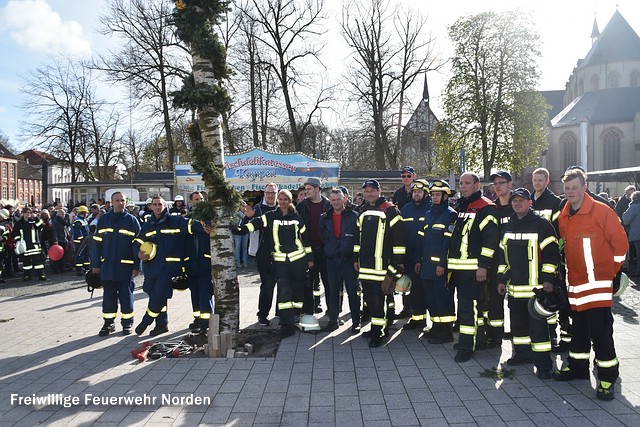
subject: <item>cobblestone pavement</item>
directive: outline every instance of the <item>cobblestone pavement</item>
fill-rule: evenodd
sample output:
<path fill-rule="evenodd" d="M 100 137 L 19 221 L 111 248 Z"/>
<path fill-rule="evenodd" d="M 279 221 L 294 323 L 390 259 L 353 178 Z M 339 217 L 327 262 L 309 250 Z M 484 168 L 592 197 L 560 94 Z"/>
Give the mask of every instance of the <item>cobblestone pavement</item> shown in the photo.
<path fill-rule="evenodd" d="M 565 383 L 539 380 L 526 365 L 516 367 L 502 380 L 486 375 L 510 357 L 510 345 L 506 340 L 501 348 L 479 351 L 470 362 L 458 365 L 453 360 L 453 345 L 430 345 L 414 331 L 401 331 L 402 322 L 397 323 L 391 339 L 381 348 L 369 349 L 364 338 L 349 335 L 350 321 L 333 333 L 300 334 L 282 341 L 276 356 L 235 359 L 190 358 L 164 359 L 139 363 L 129 353 L 150 337 L 122 336 L 120 330 L 106 338 L 96 336 L 101 324 L 101 290 L 91 298 L 83 282 L 73 274 L 51 276 L 46 283 L 14 279 L 0 285 L 0 333 L 4 344 L 0 350 L 0 426 L 62 425 L 66 426 L 121 425 L 303 426 L 476 425 L 554 426 L 559 425 L 640 426 L 640 329 L 638 325 L 640 290 L 634 283 L 615 304 L 615 338 L 621 369 L 617 399 L 611 403 L 595 400 L 595 378 Z M 255 310 L 259 282 L 254 268 L 240 270 L 241 328 L 257 328 Z M 163 339 L 184 337 L 191 315 L 189 292 L 177 293 L 169 303 L 170 331 Z M 140 289 L 140 279 L 136 292 L 136 316 L 139 320 L 146 307 L 146 296 Z M 34 396 L 49 399 L 35 403 L 27 401 Z"/>

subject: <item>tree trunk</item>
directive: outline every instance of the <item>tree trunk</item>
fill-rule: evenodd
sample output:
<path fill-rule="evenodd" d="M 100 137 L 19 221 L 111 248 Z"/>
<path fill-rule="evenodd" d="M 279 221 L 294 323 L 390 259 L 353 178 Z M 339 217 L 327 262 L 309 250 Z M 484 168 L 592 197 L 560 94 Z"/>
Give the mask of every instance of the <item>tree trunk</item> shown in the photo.
<path fill-rule="evenodd" d="M 211 256 L 214 299 L 214 312 L 220 315 L 220 332 L 230 332 L 232 336 L 232 341 L 234 348 L 237 342 L 237 335 L 239 327 L 239 289 L 235 265 L 233 239 L 231 232 L 232 219 L 233 213 L 225 206 L 224 201 L 216 197 L 215 189 L 208 189 L 209 200 L 213 202 L 216 219 L 211 231 Z M 202 144 L 214 153 L 216 167 L 222 170 L 224 166 L 224 153 L 219 113 L 212 106 L 199 107 L 198 114 Z M 212 86 L 216 85 L 212 62 L 193 53 L 193 73 L 196 84 L 204 83 Z"/>

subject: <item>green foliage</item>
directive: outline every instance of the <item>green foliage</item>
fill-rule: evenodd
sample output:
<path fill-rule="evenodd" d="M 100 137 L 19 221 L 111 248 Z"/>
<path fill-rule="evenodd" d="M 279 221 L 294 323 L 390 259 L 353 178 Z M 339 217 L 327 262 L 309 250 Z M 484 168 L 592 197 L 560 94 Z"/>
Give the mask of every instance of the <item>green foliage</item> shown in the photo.
<path fill-rule="evenodd" d="M 194 215 L 195 218 L 207 218 L 215 221 L 217 217 L 215 210 L 216 206 L 221 203 L 224 206 L 234 211 L 239 207 L 242 199 L 241 194 L 233 189 L 224 176 L 224 169 L 220 167 L 216 164 L 214 153 L 202 143 L 200 129 L 196 121 L 189 126 L 189 134 L 193 144 L 193 161 L 192 165 L 196 171 L 201 172 L 208 192 L 207 200 L 196 205 Z"/>
<path fill-rule="evenodd" d="M 539 54 L 539 38 L 526 15 L 520 11 L 486 12 L 461 18 L 449 28 L 449 34 L 455 46 L 455 53 L 452 63 L 453 76 L 446 86 L 444 96 L 444 107 L 450 126 L 450 130 L 465 147 L 469 168 L 482 169 L 487 180 L 492 167 L 504 168 L 535 165 L 541 147 L 546 143 L 539 129 L 544 126 L 546 106 L 533 96 L 520 96 L 534 92 L 540 75 L 535 61 Z M 519 105 L 519 98 L 525 101 Z"/>
<path fill-rule="evenodd" d="M 215 25 L 219 24 L 228 8 L 228 1 L 196 0 L 176 0 L 176 9 L 173 14 L 173 23 L 176 27 L 178 36 L 190 46 L 194 55 L 206 59 L 217 84 L 196 83 L 193 73 L 184 79 L 182 88 L 172 94 L 175 106 L 193 111 L 214 110 L 217 116 L 231 110 L 231 97 L 219 83 L 230 76 L 226 61 L 226 51 L 215 32 Z M 200 203 L 196 208 L 195 216 L 216 219 L 216 209 L 221 205 L 229 212 L 236 210 L 241 200 L 241 195 L 231 187 L 224 177 L 224 170 L 218 161 L 221 153 L 214 153 L 202 140 L 200 128 L 197 122 L 192 122 L 188 131 L 193 147 L 192 156 L 194 169 L 201 173 L 209 194 L 206 202 Z"/>

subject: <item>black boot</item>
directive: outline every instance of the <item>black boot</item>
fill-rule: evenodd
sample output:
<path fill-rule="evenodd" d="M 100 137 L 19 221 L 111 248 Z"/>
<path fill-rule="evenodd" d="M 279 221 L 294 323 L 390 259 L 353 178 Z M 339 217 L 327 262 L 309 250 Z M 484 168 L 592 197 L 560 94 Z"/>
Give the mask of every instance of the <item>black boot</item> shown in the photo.
<path fill-rule="evenodd" d="M 437 323 L 433 326 L 437 325 L 437 332 L 434 337 L 429 337 L 427 342 L 434 344 L 442 344 L 446 343 L 453 342 L 452 322 L 444 322 L 440 323 Z"/>
<path fill-rule="evenodd" d="M 100 331 L 98 335 L 102 337 L 107 336 L 111 333 L 116 331 L 115 330 L 115 326 L 113 322 L 113 320 L 105 320 L 103 326 Z"/>

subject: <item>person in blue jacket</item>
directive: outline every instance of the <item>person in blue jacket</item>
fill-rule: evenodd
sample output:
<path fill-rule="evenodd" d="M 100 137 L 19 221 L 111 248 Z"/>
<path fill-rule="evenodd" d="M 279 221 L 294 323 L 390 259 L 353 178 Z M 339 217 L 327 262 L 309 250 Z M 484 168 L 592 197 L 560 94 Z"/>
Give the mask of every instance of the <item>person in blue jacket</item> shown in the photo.
<path fill-rule="evenodd" d="M 345 208 L 345 196 L 342 190 L 338 188 L 331 189 L 329 200 L 332 208 L 320 216 L 319 235 L 323 243 L 324 254 L 327 260 L 328 286 L 328 312 L 329 322 L 324 330 L 328 332 L 334 331 L 339 328 L 338 318 L 340 311 L 340 294 L 344 284 L 348 296 L 352 322 L 351 332 L 355 334 L 360 331 L 360 300 L 357 290 L 358 285 L 357 274 L 353 262 L 353 247 L 357 238 L 358 228 L 357 224 L 358 214 L 351 209 Z"/>
<path fill-rule="evenodd" d="M 104 324 L 99 332 L 98 336 L 106 336 L 115 331 L 115 321 L 118 309 L 118 303 L 120 303 L 121 323 L 123 330 L 123 335 L 130 335 L 134 319 L 134 283 L 133 278 L 140 274 L 141 263 L 133 249 L 133 241 L 140 231 L 140 225 L 137 219 L 125 210 L 126 196 L 120 192 L 114 192 L 111 197 L 112 210 L 99 218 L 96 231 L 92 237 L 91 254 L 91 265 L 93 274 L 99 274 L 103 288 L 103 296 L 102 309 Z"/>
<path fill-rule="evenodd" d="M 411 183 L 411 200 L 402 207 L 401 213 L 406 231 L 406 244 L 405 271 L 413 283 L 419 282 L 419 277 L 415 272 L 415 263 L 417 262 L 418 254 L 422 250 L 417 245 L 418 231 L 422 229 L 426 213 L 431 208 L 431 199 L 429 195 L 429 183 L 424 179 L 418 179 Z M 403 330 L 423 329 L 426 325 L 425 296 L 422 288 L 419 286 L 411 290 L 413 291 L 409 294 L 402 295 L 403 304 L 403 308 L 397 317 L 401 318 L 411 315 L 410 320 L 403 326 Z"/>
<path fill-rule="evenodd" d="M 142 335 L 149 326 L 155 321 L 155 327 L 150 333 L 151 337 L 168 332 L 167 301 L 173 296 L 172 279 L 184 275 L 185 239 L 188 233 L 188 222 L 184 217 L 177 215 L 169 215 L 165 200 L 159 196 L 153 196 L 151 205 L 152 213 L 144 223 L 138 236 L 134 241 L 134 251 L 138 254 L 138 258 L 144 261 L 143 267 L 144 277 L 143 290 L 149 295 L 148 308 L 142 320 L 135 329 L 136 335 Z M 155 254 L 146 253 L 140 250 L 141 245 L 146 242 L 155 243 Z"/>
<path fill-rule="evenodd" d="M 72 225 L 72 236 L 74 244 L 75 254 L 75 263 L 76 275 L 83 276 L 86 268 L 87 270 L 90 264 L 89 259 L 89 254 L 86 248 L 86 242 L 83 246 L 83 242 L 89 235 L 89 227 L 85 218 L 89 211 L 87 207 L 83 205 L 78 207 L 76 219 L 74 221 Z"/>
<path fill-rule="evenodd" d="M 213 309 L 213 288 L 211 266 L 210 225 L 205 220 L 194 218 L 193 207 L 204 199 L 201 192 L 195 192 L 190 195 L 191 208 L 188 214 L 188 221 L 187 228 L 189 236 L 186 240 L 186 250 L 185 267 L 189 283 L 194 321 L 189 326 L 190 331 L 206 334 Z"/>
<path fill-rule="evenodd" d="M 429 312 L 433 326 L 426 334 L 429 343 L 444 343 L 453 341 L 452 326 L 455 319 L 454 291 L 453 287 L 447 286 L 447 276 L 446 271 L 449 242 L 457 214 L 455 210 L 449 206 L 448 198 L 455 193 L 444 180 L 433 180 L 430 185 L 432 207 L 426 214 L 423 228 L 418 234 L 417 248 L 421 248 L 415 268 L 415 272 L 419 274 L 421 280 L 416 284 L 422 288 L 426 298 L 423 305 Z"/>

